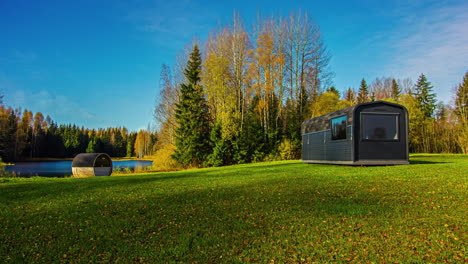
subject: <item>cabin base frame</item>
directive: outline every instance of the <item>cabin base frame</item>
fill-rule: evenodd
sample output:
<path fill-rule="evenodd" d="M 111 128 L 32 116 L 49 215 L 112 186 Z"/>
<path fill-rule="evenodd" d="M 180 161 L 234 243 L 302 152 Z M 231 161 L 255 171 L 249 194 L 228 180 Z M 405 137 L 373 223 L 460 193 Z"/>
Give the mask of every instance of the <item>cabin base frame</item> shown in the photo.
<path fill-rule="evenodd" d="M 377 166 L 396 165 L 407 165 L 410 163 L 406 160 L 370 160 L 348 161 L 341 161 L 321 160 L 303 160 L 303 163 L 318 164 L 331 164 L 340 165 L 361 166 Z"/>

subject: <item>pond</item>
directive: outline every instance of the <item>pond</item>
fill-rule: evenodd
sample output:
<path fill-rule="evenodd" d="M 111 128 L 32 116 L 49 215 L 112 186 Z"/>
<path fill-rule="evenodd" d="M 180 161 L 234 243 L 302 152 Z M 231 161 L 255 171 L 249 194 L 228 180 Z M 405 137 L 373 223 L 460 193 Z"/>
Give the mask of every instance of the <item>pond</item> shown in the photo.
<path fill-rule="evenodd" d="M 45 161 L 23 162 L 19 162 L 13 165 L 7 165 L 4 169 L 8 172 L 14 172 L 20 177 L 42 176 L 45 177 L 63 177 L 72 175 L 72 171 L 71 166 L 72 162 L 70 159 L 65 161 Z M 134 160 L 125 160 L 121 161 L 112 161 L 114 170 L 118 168 L 122 170 L 127 168 L 133 171 L 137 168 L 138 169 L 150 166 L 152 165 L 152 161 Z"/>

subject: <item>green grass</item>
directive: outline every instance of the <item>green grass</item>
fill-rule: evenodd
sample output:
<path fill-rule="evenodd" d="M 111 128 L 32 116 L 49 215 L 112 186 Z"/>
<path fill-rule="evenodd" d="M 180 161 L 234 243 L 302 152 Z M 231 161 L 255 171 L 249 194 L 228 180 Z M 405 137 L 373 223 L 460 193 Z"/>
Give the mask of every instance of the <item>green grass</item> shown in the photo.
<path fill-rule="evenodd" d="M 303 164 L 297 161 L 262 163 L 216 168 L 142 175 L 107 177 L 52 179 L 48 178 L 12 179 L 0 179 L 0 262 L 22 263 L 127 262 L 180 263 L 243 263 L 247 262 L 272 263 L 361 263 L 366 262 L 389 263 L 462 262 L 466 259 L 467 223 L 467 201 L 468 155 L 412 155 L 412 165 L 383 167 L 357 167 Z"/>

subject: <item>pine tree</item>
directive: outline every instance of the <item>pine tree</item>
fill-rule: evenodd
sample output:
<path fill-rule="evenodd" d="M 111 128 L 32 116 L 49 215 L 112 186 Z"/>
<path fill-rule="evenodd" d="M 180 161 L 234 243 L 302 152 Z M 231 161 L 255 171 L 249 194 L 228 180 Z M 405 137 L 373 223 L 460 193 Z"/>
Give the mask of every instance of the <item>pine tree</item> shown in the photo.
<path fill-rule="evenodd" d="M 358 95 L 357 102 L 358 104 L 368 102 L 369 100 L 369 93 L 367 84 L 365 80 L 366 79 L 362 79 L 361 84 Z"/>
<path fill-rule="evenodd" d="M 134 156 L 134 146 L 136 139 L 137 133 L 133 132 L 129 134 L 127 138 L 126 155 L 127 157 L 131 157 Z"/>
<path fill-rule="evenodd" d="M 96 150 L 96 142 L 95 138 L 91 138 L 93 139 L 89 140 L 88 145 L 86 149 L 86 153 L 94 153 L 98 152 Z"/>
<path fill-rule="evenodd" d="M 346 92 L 345 96 L 345 100 L 346 100 L 354 104 L 356 100 L 356 97 L 354 89 L 350 88 L 348 88 L 348 90 Z"/>
<path fill-rule="evenodd" d="M 468 124 L 468 70 L 465 74 L 464 79 L 462 84 L 460 84 L 456 92 L 455 105 L 455 112 L 463 124 Z"/>
<path fill-rule="evenodd" d="M 210 129 L 208 115 L 208 109 L 206 101 L 203 95 L 203 89 L 200 84 L 201 62 L 201 55 L 197 45 L 195 45 L 188 61 L 184 74 L 186 78 L 186 84 L 181 84 L 180 93 L 180 99 L 176 106 L 176 120 L 178 127 L 176 130 L 176 150 L 174 154 L 174 159 L 181 165 L 185 167 L 192 166 L 198 167 L 202 165 L 210 151 L 209 139 L 210 133 Z"/>
<path fill-rule="evenodd" d="M 229 164 L 229 149 L 228 142 L 222 138 L 222 126 L 220 122 L 217 122 L 211 131 L 210 138 L 212 145 L 213 152 L 207 157 L 206 165 L 215 167 Z"/>
<path fill-rule="evenodd" d="M 401 94 L 401 90 L 398 84 L 395 79 L 392 79 L 391 96 L 395 101 L 398 101 L 398 99 Z"/>
<path fill-rule="evenodd" d="M 436 109 L 436 104 L 435 93 L 433 93 L 433 87 L 430 82 L 428 82 L 424 74 L 421 74 L 416 85 L 415 84 L 414 93 L 415 97 L 419 103 L 419 106 L 424 116 L 428 118 L 432 117 L 435 109 Z"/>
<path fill-rule="evenodd" d="M 326 92 L 332 92 L 338 95 L 339 97 L 339 91 L 334 87 L 336 86 L 332 86 L 326 90 L 328 91 Z"/>
<path fill-rule="evenodd" d="M 7 113 L 8 115 L 6 121 L 6 126 L 2 128 L 2 133 L 0 145 L 3 148 L 0 153 L 3 157 L 3 161 L 14 161 L 16 157 L 15 149 L 16 141 L 17 123 L 17 118 L 13 109 L 9 108 Z"/>

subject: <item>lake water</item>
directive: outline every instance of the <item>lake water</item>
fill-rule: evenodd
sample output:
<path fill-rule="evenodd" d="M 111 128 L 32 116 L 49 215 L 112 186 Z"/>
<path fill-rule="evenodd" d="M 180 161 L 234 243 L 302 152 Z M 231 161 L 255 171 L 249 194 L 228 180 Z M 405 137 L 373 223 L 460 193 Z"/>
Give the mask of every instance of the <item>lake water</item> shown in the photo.
<path fill-rule="evenodd" d="M 18 176 L 23 177 L 39 176 L 50 177 L 57 177 L 72 176 L 72 171 L 71 166 L 72 162 L 70 159 L 69 161 L 51 161 L 19 162 L 14 165 L 7 165 L 5 168 L 7 172 L 15 172 Z M 114 170 L 117 168 L 123 169 L 128 168 L 133 171 L 137 168 L 142 168 L 147 167 L 152 165 L 152 161 L 130 160 L 124 161 L 112 161 Z"/>

